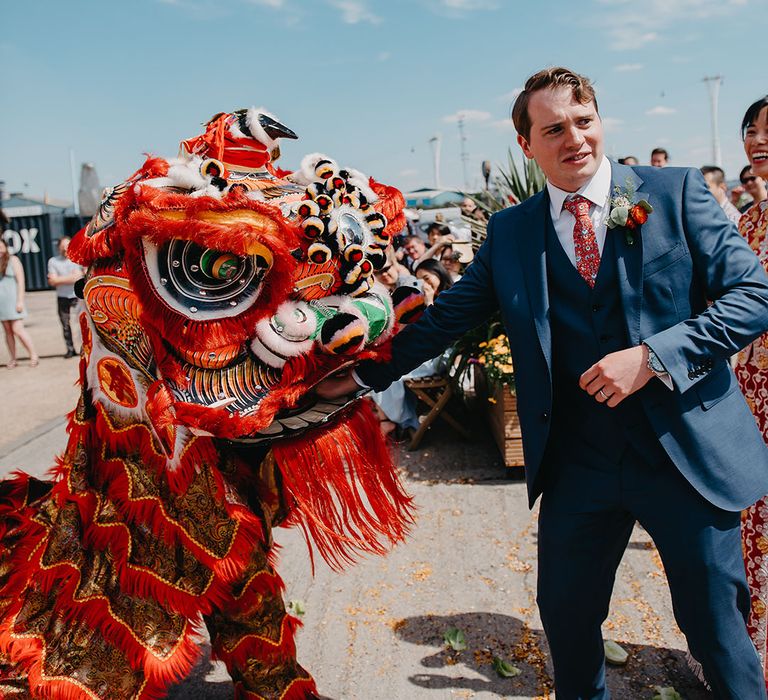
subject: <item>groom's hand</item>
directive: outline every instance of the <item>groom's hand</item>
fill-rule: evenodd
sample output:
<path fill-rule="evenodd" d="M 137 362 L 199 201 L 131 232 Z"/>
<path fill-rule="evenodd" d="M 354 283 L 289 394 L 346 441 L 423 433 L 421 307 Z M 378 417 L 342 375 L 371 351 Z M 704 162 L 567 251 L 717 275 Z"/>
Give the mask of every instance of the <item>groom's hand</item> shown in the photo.
<path fill-rule="evenodd" d="M 644 345 L 641 345 L 607 355 L 581 375 L 579 385 L 599 402 L 604 403 L 613 408 L 626 398 L 642 388 L 655 375 L 648 367 L 648 348 Z"/>
<path fill-rule="evenodd" d="M 316 393 L 321 397 L 327 399 L 331 399 L 355 393 L 361 389 L 360 385 L 354 380 L 350 372 L 344 375 L 330 377 L 320 382 L 315 388 Z"/>

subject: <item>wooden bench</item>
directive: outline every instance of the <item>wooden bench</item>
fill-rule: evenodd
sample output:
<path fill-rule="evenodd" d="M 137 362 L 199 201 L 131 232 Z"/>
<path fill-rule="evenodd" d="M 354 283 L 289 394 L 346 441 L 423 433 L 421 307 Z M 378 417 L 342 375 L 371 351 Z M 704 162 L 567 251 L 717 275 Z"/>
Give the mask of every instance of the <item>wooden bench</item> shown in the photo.
<path fill-rule="evenodd" d="M 448 411 L 446 407 L 454 392 L 450 379 L 446 376 L 435 375 L 428 377 L 403 380 L 405 386 L 415 394 L 417 399 L 425 403 L 430 409 L 411 439 L 408 447 L 409 451 L 417 449 L 425 433 L 438 416 L 442 418 L 453 428 L 466 439 L 470 439 L 470 434 Z"/>

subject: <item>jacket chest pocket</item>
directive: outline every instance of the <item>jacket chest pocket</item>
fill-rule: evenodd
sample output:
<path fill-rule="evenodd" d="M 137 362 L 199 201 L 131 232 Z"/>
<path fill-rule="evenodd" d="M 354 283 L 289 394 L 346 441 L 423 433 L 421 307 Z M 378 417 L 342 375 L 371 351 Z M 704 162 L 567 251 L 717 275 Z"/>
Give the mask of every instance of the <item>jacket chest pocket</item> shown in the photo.
<path fill-rule="evenodd" d="M 676 245 L 669 249 L 660 253 L 649 259 L 644 261 L 643 268 L 643 275 L 646 280 L 650 277 L 672 266 L 682 259 L 688 256 L 688 250 L 680 240 Z"/>

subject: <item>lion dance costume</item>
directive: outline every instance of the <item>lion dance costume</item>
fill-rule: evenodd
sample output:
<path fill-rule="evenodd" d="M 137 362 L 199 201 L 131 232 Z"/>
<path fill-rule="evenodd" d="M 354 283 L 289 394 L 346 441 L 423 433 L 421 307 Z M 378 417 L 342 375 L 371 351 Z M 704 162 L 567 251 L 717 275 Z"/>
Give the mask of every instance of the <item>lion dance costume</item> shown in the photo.
<path fill-rule="evenodd" d="M 297 137 L 268 113 L 253 108 L 213 117 L 204 134 L 183 142 L 179 159 L 150 158 L 127 182 L 106 191 L 97 216 L 71 241 L 70 256 L 89 270 L 83 282 L 81 397 L 70 418 L 68 446 L 46 482 L 19 473 L 0 485 L 0 698 L 126 699 L 162 698 L 170 684 L 185 676 L 197 658 L 201 625 L 207 625 L 214 657 L 227 664 L 238 698 L 315 698 L 315 683 L 296 661 L 294 634 L 298 621 L 286 613 L 271 538 L 273 525 L 299 525 L 332 567 L 340 568 L 361 551 L 379 553 L 403 537 L 411 519 L 411 503 L 400 484 L 368 400 L 321 401 L 311 390 L 321 379 L 363 358 L 383 358 L 389 336 L 418 311 L 420 299 L 413 289 L 394 298 L 373 283 L 373 271 L 382 265 L 391 234 L 403 228 L 402 194 L 318 154 L 308 155 L 294 173 L 277 169 L 278 139 Z"/>

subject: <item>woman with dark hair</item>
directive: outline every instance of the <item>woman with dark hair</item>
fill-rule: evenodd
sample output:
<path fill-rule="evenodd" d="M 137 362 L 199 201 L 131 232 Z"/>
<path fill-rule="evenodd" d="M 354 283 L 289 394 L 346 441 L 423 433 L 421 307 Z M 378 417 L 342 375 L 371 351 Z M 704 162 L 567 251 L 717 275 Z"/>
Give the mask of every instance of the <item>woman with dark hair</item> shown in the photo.
<path fill-rule="evenodd" d="M 742 516 L 742 540 L 751 599 L 751 613 L 748 622 L 748 628 L 762 661 L 764 673 L 768 667 L 768 498 L 763 498 L 745 511 Z M 766 441 L 768 442 L 768 334 L 764 334 L 739 354 L 735 370 L 740 385 Z M 749 106 L 742 123 L 742 136 L 746 154 L 754 174 L 768 181 L 768 95 Z M 768 199 L 756 203 L 741 216 L 739 229 L 768 271 Z"/>
<path fill-rule="evenodd" d="M 422 281 L 423 288 L 426 304 L 431 305 L 437 298 L 441 292 L 450 288 L 453 284 L 453 280 L 450 275 L 441 262 L 435 259 L 425 259 L 419 262 L 415 270 L 416 277 Z"/>

